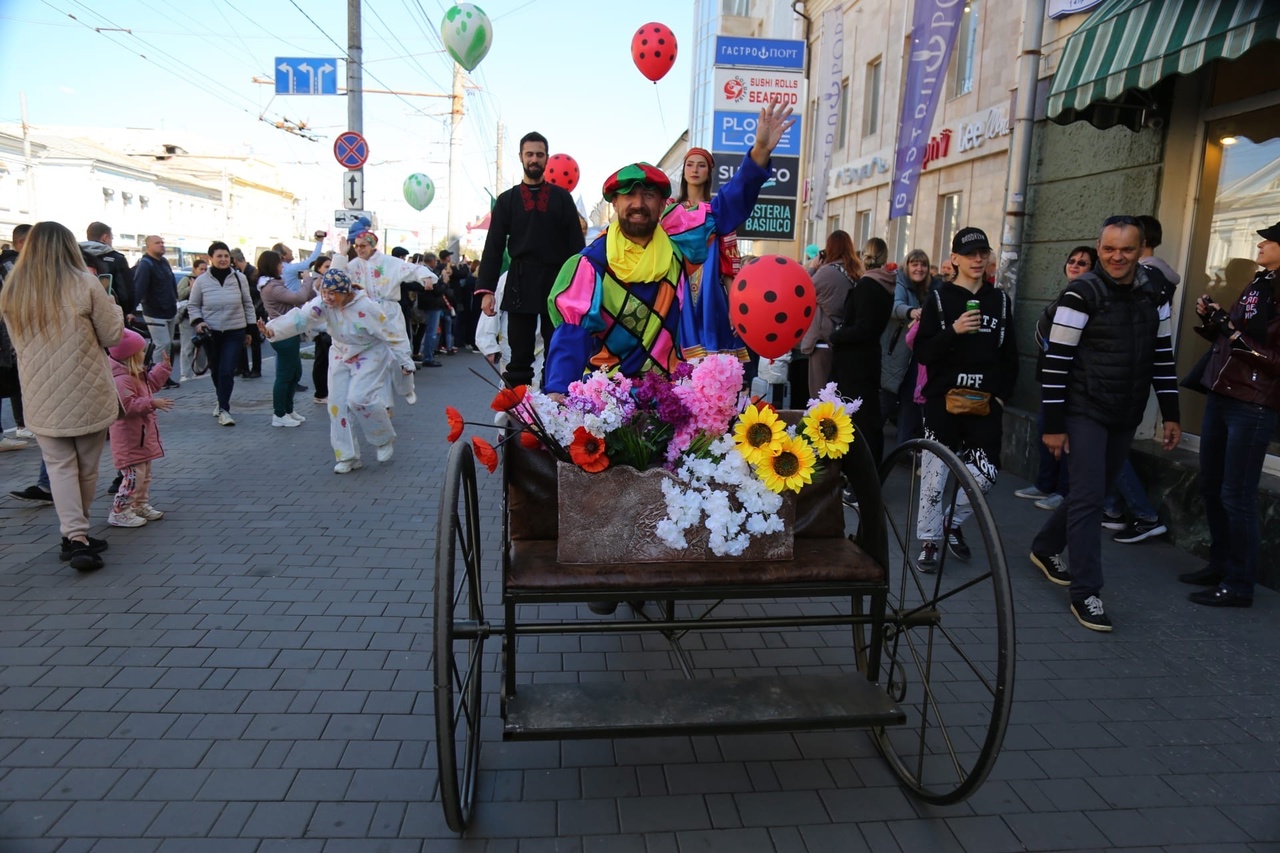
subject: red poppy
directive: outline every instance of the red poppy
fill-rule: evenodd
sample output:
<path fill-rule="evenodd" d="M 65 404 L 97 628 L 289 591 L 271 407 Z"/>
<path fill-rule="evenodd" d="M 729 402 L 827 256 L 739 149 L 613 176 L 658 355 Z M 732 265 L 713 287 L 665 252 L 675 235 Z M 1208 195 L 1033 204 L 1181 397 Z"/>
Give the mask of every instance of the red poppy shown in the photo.
<path fill-rule="evenodd" d="M 606 454 L 604 440 L 593 435 L 583 427 L 578 427 L 575 431 L 575 438 L 569 449 L 572 461 L 584 470 L 590 473 L 597 473 L 606 469 L 609 465 L 609 460 Z"/>
<path fill-rule="evenodd" d="M 473 437 L 471 441 L 476 457 L 480 463 L 484 465 L 490 473 L 495 472 L 498 464 L 498 457 L 495 448 L 489 443 L 478 437 Z"/>
<path fill-rule="evenodd" d="M 450 428 L 447 439 L 450 443 L 454 443 L 462 434 L 464 430 L 464 421 L 460 413 L 453 407 L 446 406 L 446 414 Z"/>
<path fill-rule="evenodd" d="M 757 410 L 762 412 L 768 410 L 776 413 L 777 411 L 776 407 L 762 396 L 757 396 L 750 399 L 750 404 L 756 406 Z"/>
<path fill-rule="evenodd" d="M 521 385 L 514 388 L 501 388 L 491 403 L 491 407 L 494 411 L 503 412 L 509 411 L 521 403 L 528 389 L 528 385 Z"/>
<path fill-rule="evenodd" d="M 530 450 L 539 450 L 542 446 L 540 439 L 534 434 L 528 430 L 523 430 L 520 434 L 520 443 L 523 448 Z"/>

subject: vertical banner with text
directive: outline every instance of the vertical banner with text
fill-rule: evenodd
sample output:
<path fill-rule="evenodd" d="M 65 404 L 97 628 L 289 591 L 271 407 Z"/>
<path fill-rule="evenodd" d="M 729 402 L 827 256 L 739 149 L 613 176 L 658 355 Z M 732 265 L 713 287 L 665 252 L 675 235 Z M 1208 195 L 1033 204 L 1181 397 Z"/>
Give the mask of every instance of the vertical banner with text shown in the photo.
<path fill-rule="evenodd" d="M 964 0 L 915 0 L 915 6 L 895 158 L 889 218 L 893 219 L 912 213 L 920 173 L 932 123 L 946 74 L 949 58 L 956 39 L 964 7 Z"/>
<path fill-rule="evenodd" d="M 843 23 L 843 4 L 838 4 L 823 13 L 821 28 L 821 54 L 818 114 L 814 135 L 816 143 L 815 158 L 816 194 L 812 205 L 813 219 L 823 220 L 828 188 L 828 181 L 834 144 L 839 131 L 839 106 L 843 73 L 844 42 Z"/>

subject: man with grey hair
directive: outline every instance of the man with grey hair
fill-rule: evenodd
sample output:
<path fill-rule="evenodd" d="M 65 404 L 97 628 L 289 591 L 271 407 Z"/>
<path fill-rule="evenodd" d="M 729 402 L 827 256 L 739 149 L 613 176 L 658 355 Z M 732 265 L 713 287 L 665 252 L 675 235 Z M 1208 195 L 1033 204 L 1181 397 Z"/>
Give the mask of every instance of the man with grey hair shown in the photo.
<path fill-rule="evenodd" d="M 149 332 L 154 349 L 152 358 L 158 360 L 159 354 L 168 353 L 173 357 L 172 348 L 174 342 L 177 322 L 177 284 L 175 275 L 165 255 L 166 246 L 162 236 L 150 235 L 145 238 L 145 253 L 133 269 L 134 291 L 143 308 L 143 316 Z M 165 382 L 165 388 L 178 388 L 179 384 L 170 379 Z"/>
<path fill-rule="evenodd" d="M 1104 633 L 1113 630 L 1102 601 L 1103 572 L 1100 537 L 1104 498 L 1128 456 L 1136 428 L 1142 423 L 1150 391 L 1154 387 L 1163 422 L 1163 450 L 1175 450 L 1181 438 L 1177 377 L 1174 368 L 1169 301 L 1149 281 L 1139 262 L 1144 236 L 1142 225 L 1130 215 L 1105 219 L 1097 242 L 1098 264 L 1066 286 L 1053 312 L 1041 381 L 1044 418 L 1042 442 L 1056 459 L 1066 455 L 1070 481 L 1070 492 L 1032 541 L 1031 560 L 1052 583 L 1069 587 L 1071 612 L 1083 627 Z M 1060 559 L 1064 551 L 1069 552 L 1069 567 Z"/>

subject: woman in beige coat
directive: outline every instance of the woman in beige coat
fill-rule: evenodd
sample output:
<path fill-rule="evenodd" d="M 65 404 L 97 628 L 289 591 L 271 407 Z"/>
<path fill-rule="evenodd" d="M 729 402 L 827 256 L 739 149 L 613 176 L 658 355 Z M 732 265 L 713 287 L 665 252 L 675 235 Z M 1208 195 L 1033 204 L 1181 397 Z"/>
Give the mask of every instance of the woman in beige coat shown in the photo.
<path fill-rule="evenodd" d="M 35 433 L 48 469 L 52 493 L 61 528 L 61 558 L 82 572 L 102 567 L 100 552 L 108 548 L 105 540 L 89 538 L 89 509 L 97 485 L 99 461 L 110 424 L 115 421 L 120 407 L 105 349 L 120 342 L 123 329 L 122 311 L 86 267 L 72 232 L 58 222 L 36 222 L 0 296 L 0 309 L 14 343 L 23 390 L 27 427 Z"/>

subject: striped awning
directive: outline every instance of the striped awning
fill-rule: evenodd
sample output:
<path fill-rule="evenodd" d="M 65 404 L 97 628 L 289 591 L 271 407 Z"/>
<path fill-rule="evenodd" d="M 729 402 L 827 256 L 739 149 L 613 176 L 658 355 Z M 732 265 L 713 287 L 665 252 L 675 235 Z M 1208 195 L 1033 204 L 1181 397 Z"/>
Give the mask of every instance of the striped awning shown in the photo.
<path fill-rule="evenodd" d="M 1047 104 L 1047 117 L 1061 125 L 1084 119 L 1101 127 L 1121 123 L 1121 110 L 1093 108 L 1106 102 L 1113 106 L 1175 74 L 1188 74 L 1216 59 L 1235 59 L 1259 43 L 1280 38 L 1280 3 L 1275 0 L 1107 0 L 1068 38 L 1050 88 Z"/>

